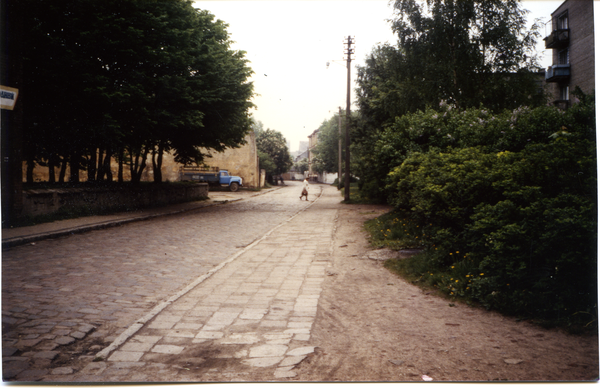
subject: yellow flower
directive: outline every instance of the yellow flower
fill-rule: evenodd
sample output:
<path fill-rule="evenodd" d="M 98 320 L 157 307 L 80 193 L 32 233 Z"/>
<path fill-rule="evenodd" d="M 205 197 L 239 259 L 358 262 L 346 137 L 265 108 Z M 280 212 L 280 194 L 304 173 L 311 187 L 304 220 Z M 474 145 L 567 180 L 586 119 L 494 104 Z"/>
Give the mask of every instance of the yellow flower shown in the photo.
<path fill-rule="evenodd" d="M 480 273 L 480 276 L 484 276 L 484 273 Z"/>
<path fill-rule="evenodd" d="M 459 282 L 458 278 L 455 282 Z"/>
<path fill-rule="evenodd" d="M 452 269 L 456 268 L 454 267 L 456 266 L 451 266 Z"/>

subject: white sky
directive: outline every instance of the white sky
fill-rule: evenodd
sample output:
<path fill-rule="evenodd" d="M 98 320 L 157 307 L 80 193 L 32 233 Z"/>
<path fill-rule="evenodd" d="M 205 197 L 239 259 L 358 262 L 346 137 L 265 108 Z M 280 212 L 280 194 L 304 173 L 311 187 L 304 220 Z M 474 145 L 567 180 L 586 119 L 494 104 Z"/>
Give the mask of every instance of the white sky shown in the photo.
<path fill-rule="evenodd" d="M 364 60 L 377 43 L 396 43 L 388 21 L 393 18 L 393 9 L 387 0 L 300 0 L 294 1 L 258 0 L 196 0 L 196 7 L 207 10 L 217 18 L 229 24 L 228 31 L 234 43 L 233 49 L 246 51 L 246 56 L 254 73 L 252 79 L 257 96 L 253 101 L 257 108 L 252 110 L 252 115 L 266 127 L 281 132 L 290 144 L 292 152 L 298 150 L 300 141 L 308 141 L 307 137 L 341 107 L 345 110 L 347 77 L 344 49 L 345 40 L 349 34 L 355 38 L 355 53 L 352 63 L 352 91 L 356 77 L 355 65 L 364 65 Z M 542 18 L 544 22 L 550 19 L 550 15 L 564 0 L 522 0 L 523 8 L 530 10 L 530 26 L 535 18 Z M 538 50 L 543 56 L 542 66 L 547 67 L 551 61 L 550 50 L 544 50 L 543 40 L 539 39 Z M 329 69 L 325 66 L 330 61 Z"/>

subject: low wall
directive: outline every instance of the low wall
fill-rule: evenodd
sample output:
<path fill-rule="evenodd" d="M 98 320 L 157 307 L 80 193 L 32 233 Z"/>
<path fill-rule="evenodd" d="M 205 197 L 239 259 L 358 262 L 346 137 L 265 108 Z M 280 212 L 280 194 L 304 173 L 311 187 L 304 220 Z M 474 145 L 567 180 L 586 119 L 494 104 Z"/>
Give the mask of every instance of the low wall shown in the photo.
<path fill-rule="evenodd" d="M 39 190 L 24 190 L 23 195 L 23 208 L 21 216 L 26 217 L 36 216 L 68 211 L 75 211 L 81 209 L 97 212 L 116 210 L 133 210 L 184 202 L 208 197 L 208 183 L 196 183 L 187 185 L 149 185 L 102 188 L 43 189 Z"/>

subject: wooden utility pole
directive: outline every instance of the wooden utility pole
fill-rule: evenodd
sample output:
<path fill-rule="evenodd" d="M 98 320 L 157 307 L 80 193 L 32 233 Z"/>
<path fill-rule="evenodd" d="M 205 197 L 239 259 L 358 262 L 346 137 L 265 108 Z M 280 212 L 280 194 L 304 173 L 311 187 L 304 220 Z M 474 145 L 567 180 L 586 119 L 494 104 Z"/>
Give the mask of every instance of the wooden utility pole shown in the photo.
<path fill-rule="evenodd" d="M 341 107 L 339 107 L 338 126 L 338 189 L 342 188 L 341 187 L 342 181 L 342 125 L 342 112 Z"/>
<path fill-rule="evenodd" d="M 351 57 L 354 52 L 352 45 L 354 42 L 351 36 L 348 36 L 346 44 L 347 46 L 345 54 L 347 54 L 347 88 L 346 111 L 346 121 L 345 144 L 345 201 L 350 201 L 350 154 L 349 150 L 350 144 L 349 128 L 350 124 L 350 102 L 351 90 L 350 86 L 351 82 L 351 65 L 352 57 Z"/>

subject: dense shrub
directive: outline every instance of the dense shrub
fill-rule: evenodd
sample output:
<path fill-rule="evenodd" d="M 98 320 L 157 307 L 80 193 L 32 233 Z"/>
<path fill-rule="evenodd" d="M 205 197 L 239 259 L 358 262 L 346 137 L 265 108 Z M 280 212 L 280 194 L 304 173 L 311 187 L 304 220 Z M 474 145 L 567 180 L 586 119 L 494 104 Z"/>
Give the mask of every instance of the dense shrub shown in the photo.
<path fill-rule="evenodd" d="M 391 129 L 382 133 L 381 153 L 396 166 L 385 176 L 387 200 L 415 224 L 422 225 L 421 245 L 426 251 L 412 265 L 430 278 L 430 283 L 451 294 L 465 297 L 502 312 L 568 324 L 596 316 L 596 257 L 597 221 L 596 170 L 593 101 L 589 96 L 579 105 L 566 112 L 550 107 L 517 110 L 493 116 L 482 110 L 425 112 L 397 119 L 395 132 Z"/>

